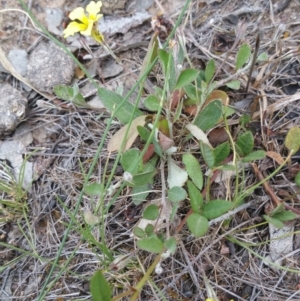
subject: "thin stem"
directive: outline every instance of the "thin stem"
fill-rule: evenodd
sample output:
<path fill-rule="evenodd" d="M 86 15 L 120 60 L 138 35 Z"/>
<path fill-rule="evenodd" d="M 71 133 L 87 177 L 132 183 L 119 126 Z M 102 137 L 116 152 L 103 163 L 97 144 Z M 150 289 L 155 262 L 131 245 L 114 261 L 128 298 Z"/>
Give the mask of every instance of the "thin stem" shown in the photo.
<path fill-rule="evenodd" d="M 151 274 L 154 270 L 157 265 L 160 261 L 161 257 L 161 254 L 159 254 L 155 259 L 154 261 L 148 269 L 144 276 L 143 277 L 137 285 L 136 284 L 135 290 L 136 290 L 134 294 L 132 296 L 130 300 L 130 301 L 134 301 L 138 298 L 141 291 L 146 282 L 149 278 Z"/>

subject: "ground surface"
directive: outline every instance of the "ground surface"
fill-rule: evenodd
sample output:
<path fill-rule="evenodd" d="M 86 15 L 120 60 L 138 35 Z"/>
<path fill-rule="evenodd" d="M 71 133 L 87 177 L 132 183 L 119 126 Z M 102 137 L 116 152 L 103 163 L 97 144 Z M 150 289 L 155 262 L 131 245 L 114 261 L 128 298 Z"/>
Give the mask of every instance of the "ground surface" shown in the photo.
<path fill-rule="evenodd" d="M 110 114 L 104 108 L 90 109 L 67 106 L 55 97 L 47 99 L 32 91 L 25 90 L 21 82 L 9 74 L 1 72 L 1 82 L 10 84 L 22 92 L 29 102 L 26 118 L 15 135 L 4 137 L 1 143 L 29 135 L 25 153 L 36 152 L 29 160 L 38 174 L 28 192 L 20 198 L 17 190 L 1 190 L 0 233 L 0 300 L 39 300 L 51 266 L 55 259 L 83 186 L 84 178 L 95 156 Z M 249 93 L 243 94 L 248 78 L 248 72 L 237 77 L 242 83 L 240 91 L 228 91 L 231 104 L 243 112 L 259 112 L 251 125 L 255 136 L 256 148 L 274 152 L 284 159 L 287 154 L 283 142 L 289 128 L 299 124 L 299 24 L 300 2 L 296 0 L 288 1 L 225 0 L 221 1 L 192 1 L 176 34 L 184 37 L 189 58 L 195 68 L 203 69 L 211 58 L 215 59 L 217 66 L 223 66 L 216 79 L 223 80 L 232 75 L 235 55 L 240 44 L 247 41 L 254 51 L 257 36 L 260 37 L 259 53 L 266 52 L 270 63 L 254 67 Z M 269 267 L 263 260 L 275 249 L 270 240 L 270 228 L 268 224 L 260 225 L 265 209 L 271 199 L 265 188 L 259 187 L 246 201 L 253 201 L 251 206 L 237 213 L 227 225 L 219 223 L 212 226 L 204 238 L 194 238 L 184 226 L 178 237 L 179 244 L 175 255 L 162 262 L 163 272 L 159 275 L 153 274 L 152 279 L 144 288 L 139 300 L 205 300 L 207 293 L 203 280 L 205 274 L 220 300 L 300 300 L 299 260 L 300 242 L 298 218 L 288 224 L 285 232 L 290 233 L 286 248 L 290 252 L 282 251 L 279 255 L 283 257 L 282 268 Z M 155 258 L 148 253 L 137 250 L 131 232 L 148 200 L 162 199 L 162 181 L 158 177 L 151 188 L 151 193 L 143 204 L 135 206 L 132 201 L 130 189 L 124 189 L 105 217 L 104 237 L 98 227 L 86 233 L 83 214 L 95 210 L 98 198 L 84 195 L 58 262 L 50 281 L 54 280 L 44 300 L 90 300 L 89 279 L 98 268 L 105 269 L 107 277 L 114 288 L 114 295 L 136 285 Z M 121 89 L 125 95 L 137 80 L 152 32 L 150 22 L 151 16 L 163 10 L 171 21 L 176 22 L 185 1 L 149 1 L 149 16 L 139 25 L 128 29 L 126 33 L 107 36 L 107 42 L 122 61 L 118 65 L 107 55 L 98 60 L 101 70 L 93 65 L 89 70 L 100 85 L 113 90 Z M 1 12 L 0 17 L 0 46 L 6 54 L 12 49 L 17 48 L 32 52 L 41 40 L 47 41 L 20 12 Z M 270 182 L 271 188 L 280 199 L 299 210 L 299 194 L 294 182 L 295 175 L 300 169 L 297 154 L 292 159 L 290 166 L 282 169 Z M 46 8 L 61 9 L 64 14 L 78 6 L 84 6 L 88 1 L 53 0 L 28 1 L 34 15 L 47 27 L 45 20 Z M 106 174 L 107 178 L 117 155 L 106 152 L 106 144 L 121 124 L 116 122 L 110 129 L 104 148 L 89 181 L 101 183 L 103 176 L 103 168 L 108 161 Z M 132 15 L 139 1 L 106 1 L 104 12 L 118 18 Z M 107 247 L 114 257 L 123 254 L 132 254 L 131 260 L 124 269 L 116 271 L 101 264 L 104 260 L 103 245 Z M 211 194 L 218 198 L 223 198 L 234 189 L 234 183 L 230 180 L 212 184 Z M 93 87 L 85 77 L 80 76 L 75 79 L 86 98 L 99 100 Z M 268 157 L 257 164 L 265 177 L 278 166 L 276 159 Z M 148 91 L 152 91 L 154 85 L 162 85 L 161 69 L 156 68 L 146 83 Z M 244 183 L 249 186 L 258 181 L 250 166 L 245 172 Z M 4 166 L 13 166 L 12 162 L 1 162 L 2 181 L 12 183 Z M 0 9 L 21 8 L 16 1 L 2 1 Z M 189 208 L 187 203 L 183 203 L 178 214 L 178 220 L 183 219 Z M 123 171 L 119 166 L 114 174 L 114 184 L 121 178 Z M 229 240 L 228 236 L 244 241 L 244 247 Z M 62 27 L 58 26 L 57 38 L 67 45 L 66 41 L 61 37 Z M 20 204 L 11 208 L 3 200 L 16 201 Z M 236 47 L 232 47 L 239 32 L 242 37 Z M 104 52 L 93 44 L 92 49 L 101 56 Z M 228 50 L 230 54 L 222 65 Z M 83 62 L 88 67 L 89 59 Z M 264 96 L 255 101 L 257 95 Z"/>

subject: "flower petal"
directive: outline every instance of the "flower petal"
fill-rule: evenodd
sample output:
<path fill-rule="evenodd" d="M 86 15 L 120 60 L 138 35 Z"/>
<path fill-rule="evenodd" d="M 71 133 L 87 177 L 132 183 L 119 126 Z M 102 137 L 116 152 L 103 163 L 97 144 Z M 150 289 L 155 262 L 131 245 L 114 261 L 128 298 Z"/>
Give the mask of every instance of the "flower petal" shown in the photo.
<path fill-rule="evenodd" d="M 80 31 L 81 34 L 87 36 L 91 36 L 91 32 L 93 27 L 93 25 L 95 21 L 91 20 L 88 20 L 88 24 L 87 28 L 84 29 L 86 30 Z"/>
<path fill-rule="evenodd" d="M 97 14 L 99 13 L 102 6 L 102 2 L 100 1 L 99 0 L 96 4 L 95 1 L 92 1 L 87 5 L 86 10 L 89 14 L 89 19 L 94 20 L 98 20 L 102 15 L 101 16 Z"/>
<path fill-rule="evenodd" d="M 83 20 L 87 18 L 85 14 L 84 9 L 81 7 L 77 7 L 79 8 L 75 8 L 69 15 L 69 17 L 72 21 L 73 20 L 77 19 L 84 23 Z"/>
<path fill-rule="evenodd" d="M 69 36 L 73 36 L 75 33 L 80 32 L 86 30 L 87 26 L 85 24 L 79 23 L 75 21 L 72 21 L 63 32 L 64 34 L 64 38 L 67 38 Z"/>

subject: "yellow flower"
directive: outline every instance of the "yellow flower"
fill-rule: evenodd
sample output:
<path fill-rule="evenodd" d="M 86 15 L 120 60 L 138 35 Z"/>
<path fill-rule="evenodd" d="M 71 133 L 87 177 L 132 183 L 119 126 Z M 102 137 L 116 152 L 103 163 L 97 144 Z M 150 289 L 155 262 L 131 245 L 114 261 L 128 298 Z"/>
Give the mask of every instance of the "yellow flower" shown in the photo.
<path fill-rule="evenodd" d="M 101 1 L 96 2 L 92 1 L 86 6 L 86 13 L 83 8 L 79 7 L 73 10 L 69 15 L 69 17 L 72 21 L 67 27 L 64 31 L 64 38 L 71 36 L 78 32 L 86 36 L 92 36 L 95 40 L 99 42 L 103 41 L 103 37 L 101 33 L 96 29 L 97 25 L 97 22 L 103 15 L 99 13 L 102 5 Z"/>

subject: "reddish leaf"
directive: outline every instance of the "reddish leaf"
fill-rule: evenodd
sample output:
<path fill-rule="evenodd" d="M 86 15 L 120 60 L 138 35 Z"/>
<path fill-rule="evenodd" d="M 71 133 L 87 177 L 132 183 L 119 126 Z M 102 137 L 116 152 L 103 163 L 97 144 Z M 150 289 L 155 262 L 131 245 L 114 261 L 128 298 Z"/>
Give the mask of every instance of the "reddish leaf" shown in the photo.
<path fill-rule="evenodd" d="M 226 128 L 215 128 L 217 129 L 213 129 L 208 135 L 209 142 L 213 145 L 217 145 L 222 143 L 228 140 L 228 134 L 225 129 Z"/>
<path fill-rule="evenodd" d="M 170 148 L 170 147 L 174 145 L 174 141 L 165 135 L 160 132 L 159 133 L 159 142 L 161 147 L 163 151 L 165 151 Z"/>
<path fill-rule="evenodd" d="M 143 157 L 143 162 L 145 163 L 147 162 L 151 159 L 155 152 L 155 148 L 153 144 L 150 144 Z"/>
<path fill-rule="evenodd" d="M 186 107 L 184 110 L 184 112 L 190 115 L 195 116 L 196 116 L 197 110 L 197 105 L 193 105 Z"/>

